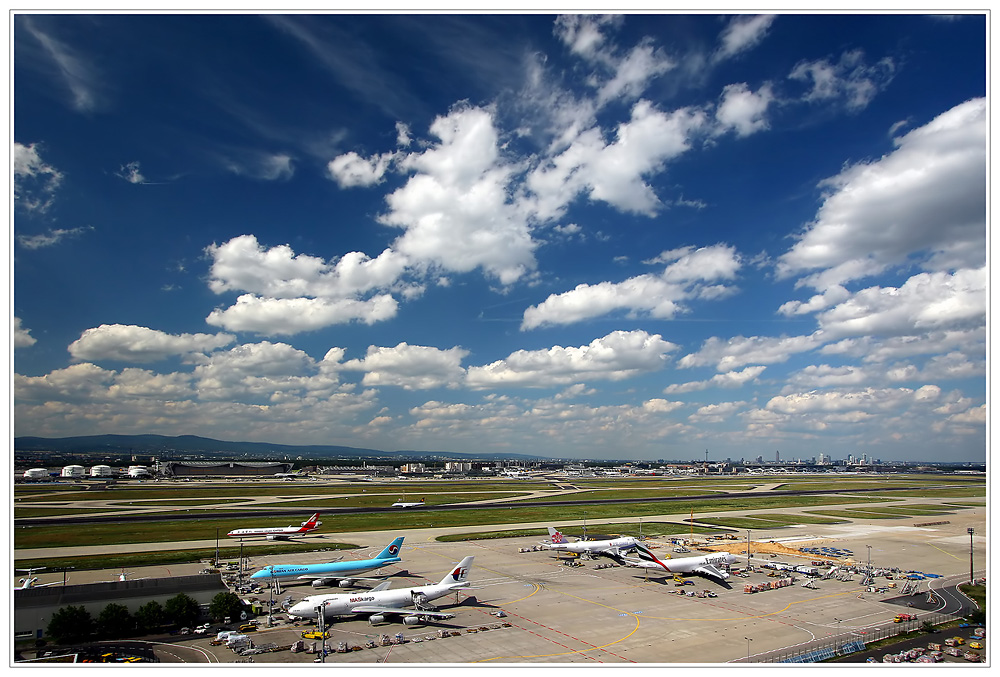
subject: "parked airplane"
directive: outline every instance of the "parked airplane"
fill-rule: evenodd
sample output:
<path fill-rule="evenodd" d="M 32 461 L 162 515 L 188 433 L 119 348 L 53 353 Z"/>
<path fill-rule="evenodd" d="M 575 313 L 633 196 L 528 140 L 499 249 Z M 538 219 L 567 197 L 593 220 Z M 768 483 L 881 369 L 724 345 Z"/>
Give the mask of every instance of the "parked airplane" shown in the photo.
<path fill-rule="evenodd" d="M 318 520 L 320 513 L 314 513 L 310 518 L 299 526 L 255 528 L 249 528 L 237 529 L 229 532 L 226 536 L 236 538 L 252 538 L 263 537 L 269 540 L 285 540 L 295 536 L 300 536 L 315 530 L 323 523 Z"/>
<path fill-rule="evenodd" d="M 701 556 L 682 558 L 671 558 L 661 562 L 650 550 L 641 544 L 637 544 L 636 549 L 637 559 L 621 557 L 616 558 L 620 563 L 630 566 L 659 570 L 671 573 L 694 573 L 714 578 L 723 581 L 729 577 L 728 573 L 719 569 L 717 565 L 734 563 L 738 561 L 735 555 L 727 552 L 720 552 Z"/>
<path fill-rule="evenodd" d="M 390 582 L 386 581 L 370 591 L 356 593 L 316 595 L 307 597 L 287 610 L 290 616 L 315 619 L 318 615 L 318 608 L 322 608 L 324 618 L 356 614 L 371 614 L 368 621 L 373 625 L 385 622 L 387 616 L 401 616 L 404 624 L 410 626 L 426 622 L 430 619 L 454 618 L 454 614 L 427 607 L 427 603 L 469 585 L 467 578 L 474 556 L 470 556 L 463 559 L 436 584 L 392 590 L 388 589 Z"/>
<path fill-rule="evenodd" d="M 423 498 L 418 502 L 405 502 L 405 496 L 390 506 L 392 507 L 405 508 L 420 507 L 424 507 L 425 503 Z"/>
<path fill-rule="evenodd" d="M 355 580 L 371 580 L 357 575 L 399 562 L 402 559 L 398 556 L 404 537 L 397 537 L 373 559 L 344 561 L 337 561 L 307 565 L 269 565 L 250 576 L 250 580 L 264 580 L 273 581 L 281 579 L 291 579 L 312 580 L 313 587 L 336 584 L 340 587 L 350 587 Z"/>
<path fill-rule="evenodd" d="M 13 588 L 16 590 L 23 590 L 50 586 L 59 584 L 55 582 L 43 584 L 38 584 L 38 577 L 31 575 L 36 572 L 42 570 L 46 567 L 42 567 L 38 568 L 16 569 L 14 570 L 27 573 L 26 577 L 18 579 L 18 585 Z"/>
<path fill-rule="evenodd" d="M 551 541 L 541 544 L 547 549 L 551 550 L 571 552 L 581 554 L 595 554 L 612 553 L 616 554 L 623 550 L 627 550 L 637 547 L 637 542 L 635 538 L 628 536 L 608 540 L 590 541 L 581 541 L 569 542 L 564 535 L 553 527 L 548 527 Z"/>

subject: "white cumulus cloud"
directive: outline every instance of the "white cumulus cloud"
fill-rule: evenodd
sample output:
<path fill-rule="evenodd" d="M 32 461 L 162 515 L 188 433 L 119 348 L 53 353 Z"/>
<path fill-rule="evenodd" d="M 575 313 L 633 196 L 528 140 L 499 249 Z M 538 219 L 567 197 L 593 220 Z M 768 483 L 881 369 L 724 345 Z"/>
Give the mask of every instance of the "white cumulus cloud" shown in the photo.
<path fill-rule="evenodd" d="M 141 326 L 112 324 L 85 330 L 67 349 L 75 360 L 89 362 L 106 360 L 136 363 L 156 362 L 172 356 L 211 352 L 233 342 L 234 336 L 227 334 L 171 334 Z"/>
<path fill-rule="evenodd" d="M 472 388 L 489 388 L 503 386 L 526 387 L 547 387 L 593 380 L 619 380 L 643 373 L 659 370 L 666 364 L 668 354 L 678 347 L 657 335 L 651 335 L 644 331 L 615 331 L 584 346 L 576 347 L 555 346 L 546 350 L 518 350 L 506 358 L 487 365 L 469 367 L 465 383 Z"/>

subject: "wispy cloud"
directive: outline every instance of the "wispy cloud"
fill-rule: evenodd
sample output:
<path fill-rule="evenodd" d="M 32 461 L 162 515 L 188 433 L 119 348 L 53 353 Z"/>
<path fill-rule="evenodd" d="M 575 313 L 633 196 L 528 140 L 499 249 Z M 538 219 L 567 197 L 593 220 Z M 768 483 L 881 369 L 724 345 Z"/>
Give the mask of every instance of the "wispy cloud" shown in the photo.
<path fill-rule="evenodd" d="M 67 239 L 79 236 L 86 232 L 94 230 L 93 226 L 86 226 L 69 229 L 51 229 L 47 232 L 35 235 L 18 235 L 16 238 L 19 244 L 28 249 L 38 249 L 53 246 Z"/>
<path fill-rule="evenodd" d="M 90 61 L 67 44 L 59 40 L 44 29 L 34 17 L 21 15 L 19 20 L 41 48 L 50 68 L 52 77 L 68 89 L 71 100 L 71 106 L 77 111 L 87 113 L 97 110 L 103 106 L 103 98 L 100 92 L 100 75 Z"/>

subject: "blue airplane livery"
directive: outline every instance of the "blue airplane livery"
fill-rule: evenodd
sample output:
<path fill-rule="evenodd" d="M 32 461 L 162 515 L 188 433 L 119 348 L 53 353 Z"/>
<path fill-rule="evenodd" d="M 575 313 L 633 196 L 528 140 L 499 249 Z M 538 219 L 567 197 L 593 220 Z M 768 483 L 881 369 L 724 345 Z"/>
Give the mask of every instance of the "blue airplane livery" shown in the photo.
<path fill-rule="evenodd" d="M 398 555 L 405 537 L 397 537 L 373 559 L 331 562 L 306 565 L 270 565 L 254 573 L 250 579 L 273 581 L 283 579 L 310 579 L 314 587 L 335 583 L 340 587 L 350 587 L 355 579 L 364 578 L 357 575 L 402 561 Z"/>

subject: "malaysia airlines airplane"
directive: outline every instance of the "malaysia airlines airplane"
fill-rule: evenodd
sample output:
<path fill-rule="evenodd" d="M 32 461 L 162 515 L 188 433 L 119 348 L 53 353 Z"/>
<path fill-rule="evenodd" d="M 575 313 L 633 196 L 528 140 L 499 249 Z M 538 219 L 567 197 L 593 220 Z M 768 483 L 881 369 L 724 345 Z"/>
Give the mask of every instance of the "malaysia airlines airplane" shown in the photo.
<path fill-rule="evenodd" d="M 387 565 L 400 562 L 402 558 L 398 556 L 404 537 L 397 537 L 373 559 L 361 560 L 337 561 L 308 565 L 270 565 L 254 573 L 249 579 L 274 581 L 281 579 L 295 579 L 312 580 L 313 587 L 335 583 L 340 587 L 349 587 L 358 579 L 369 580 L 357 575 L 380 568 Z"/>
<path fill-rule="evenodd" d="M 317 529 L 323 523 L 318 520 L 320 513 L 314 513 L 309 519 L 298 526 L 255 528 L 249 528 L 237 529 L 229 532 L 226 536 L 236 538 L 252 538 L 263 537 L 269 540 L 285 540 L 297 536 L 301 536 Z"/>
<path fill-rule="evenodd" d="M 369 621 L 372 626 L 386 621 L 386 616 L 401 616 L 404 624 L 410 626 L 424 623 L 431 619 L 453 618 L 454 614 L 427 607 L 426 603 L 469 585 L 468 573 L 475 556 L 470 556 L 463 559 L 436 584 L 389 590 L 390 581 L 386 581 L 369 591 L 355 593 L 315 595 L 307 597 L 287 610 L 290 616 L 315 619 L 320 607 L 325 618 L 358 614 L 370 614 Z"/>
<path fill-rule="evenodd" d="M 418 502 L 405 502 L 405 497 L 394 503 L 391 507 L 405 508 L 422 507 L 425 505 L 424 499 L 422 499 Z"/>
<path fill-rule="evenodd" d="M 592 554 L 617 553 L 623 550 L 627 550 L 637 547 L 637 542 L 635 538 L 627 536 L 609 540 L 568 542 L 564 535 L 553 527 L 548 527 L 551 541 L 541 544 L 547 549 L 551 550 L 571 552 L 579 554 Z"/>
<path fill-rule="evenodd" d="M 701 556 L 682 558 L 671 558 L 661 562 L 649 549 L 639 543 L 636 547 L 637 559 L 633 559 L 621 557 L 617 558 L 620 563 L 630 566 L 659 570 L 671 573 L 692 573 L 714 578 L 723 581 L 729 577 L 728 573 L 718 568 L 717 565 L 726 564 L 732 564 L 738 561 L 737 557 L 727 552 L 721 552 Z"/>

